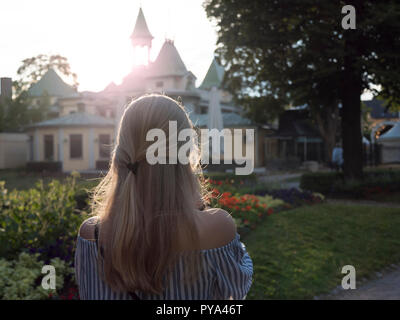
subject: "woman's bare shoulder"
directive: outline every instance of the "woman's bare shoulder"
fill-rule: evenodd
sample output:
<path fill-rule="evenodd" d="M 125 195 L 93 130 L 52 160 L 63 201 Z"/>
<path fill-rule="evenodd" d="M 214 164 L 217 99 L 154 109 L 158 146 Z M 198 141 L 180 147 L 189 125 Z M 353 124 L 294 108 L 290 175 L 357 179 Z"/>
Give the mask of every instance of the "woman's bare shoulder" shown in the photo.
<path fill-rule="evenodd" d="M 236 225 L 233 219 L 230 214 L 226 211 L 222 209 L 218 208 L 215 208 L 202 211 L 200 215 L 200 221 L 199 228 L 200 240 L 202 249 L 208 249 L 221 247 L 231 242 L 235 238 L 237 230 Z"/>
<path fill-rule="evenodd" d="M 81 225 L 79 231 L 79 235 L 80 237 L 85 239 L 94 241 L 95 240 L 94 231 L 94 227 L 98 219 L 98 217 L 94 216 L 85 220 Z"/>

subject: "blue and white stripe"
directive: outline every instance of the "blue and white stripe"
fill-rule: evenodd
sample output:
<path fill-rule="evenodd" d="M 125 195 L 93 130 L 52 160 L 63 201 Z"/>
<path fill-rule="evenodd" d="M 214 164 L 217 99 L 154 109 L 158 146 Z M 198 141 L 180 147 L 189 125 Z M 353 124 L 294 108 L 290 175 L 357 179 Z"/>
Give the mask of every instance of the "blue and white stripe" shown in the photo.
<path fill-rule="evenodd" d="M 244 299 L 249 290 L 252 283 L 253 267 L 252 261 L 243 244 L 238 233 L 235 238 L 225 246 L 201 251 L 203 268 L 197 280 L 190 285 L 185 285 L 182 277 L 184 268 L 183 259 L 179 260 L 166 286 L 161 294 L 152 294 L 136 292 L 140 299 L 147 300 L 187 300 Z M 114 292 L 107 284 L 103 282 L 98 273 L 97 260 L 97 248 L 96 243 L 78 236 L 75 257 L 75 273 L 81 299 L 86 300 L 128 300 L 132 299 L 128 293 L 122 292 Z"/>

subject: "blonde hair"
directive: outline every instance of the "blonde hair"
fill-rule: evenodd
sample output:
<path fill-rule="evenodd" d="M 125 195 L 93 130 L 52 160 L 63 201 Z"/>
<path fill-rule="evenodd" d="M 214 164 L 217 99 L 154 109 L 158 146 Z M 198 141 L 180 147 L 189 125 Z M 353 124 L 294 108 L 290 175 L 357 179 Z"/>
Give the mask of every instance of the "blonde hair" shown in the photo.
<path fill-rule="evenodd" d="M 183 242 L 190 243 L 197 247 L 199 239 L 195 215 L 203 189 L 200 180 L 195 171 L 201 175 L 198 157 L 191 156 L 192 161 L 187 164 L 158 164 L 150 165 L 146 160 L 146 150 L 153 143 L 145 140 L 148 131 L 155 128 L 162 129 L 168 137 L 168 129 L 169 121 L 177 121 L 178 132 L 183 129 L 192 129 L 193 125 L 183 107 L 167 96 L 153 94 L 140 97 L 129 104 L 124 113 L 120 123 L 119 130 L 108 173 L 94 191 L 93 200 L 93 213 L 100 218 L 100 229 L 105 222 L 108 228 L 105 232 L 108 236 L 103 237 L 101 228 L 98 246 L 102 245 L 104 250 L 101 273 L 104 280 L 113 290 L 126 292 L 136 290 L 152 293 L 160 293 L 164 286 L 164 278 L 173 268 L 179 255 L 187 249 L 182 246 Z M 135 174 L 127 168 L 127 164 L 137 162 L 138 166 Z M 194 265 L 198 263 L 193 260 L 190 268 L 194 273 Z M 177 149 L 185 142 L 178 142 Z"/>

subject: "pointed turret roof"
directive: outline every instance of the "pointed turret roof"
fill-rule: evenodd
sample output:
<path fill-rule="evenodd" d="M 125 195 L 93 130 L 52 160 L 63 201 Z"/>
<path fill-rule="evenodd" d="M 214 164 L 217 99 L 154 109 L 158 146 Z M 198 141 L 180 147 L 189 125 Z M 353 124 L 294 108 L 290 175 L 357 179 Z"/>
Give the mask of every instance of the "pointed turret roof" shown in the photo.
<path fill-rule="evenodd" d="M 151 41 L 153 37 L 150 32 L 147 25 L 142 9 L 140 7 L 139 11 L 134 29 L 131 36 L 132 41 L 133 45 L 147 45 L 151 46 Z"/>
<path fill-rule="evenodd" d="M 61 78 L 54 70 L 50 68 L 43 76 L 40 80 L 32 85 L 28 90 L 28 95 L 33 97 L 37 97 L 42 96 L 45 92 L 50 96 L 61 97 L 69 97 L 78 95 L 78 94 L 75 88 L 65 83 Z"/>
<path fill-rule="evenodd" d="M 223 79 L 224 73 L 224 68 L 218 64 L 215 58 L 214 58 L 211 64 L 203 81 L 199 88 L 207 90 L 212 88 L 214 86 L 218 88 L 220 87 Z"/>
<path fill-rule="evenodd" d="M 148 76 L 151 77 L 180 76 L 186 75 L 188 71 L 177 50 L 172 40 L 165 40 L 165 41 L 154 63 L 151 65 Z"/>

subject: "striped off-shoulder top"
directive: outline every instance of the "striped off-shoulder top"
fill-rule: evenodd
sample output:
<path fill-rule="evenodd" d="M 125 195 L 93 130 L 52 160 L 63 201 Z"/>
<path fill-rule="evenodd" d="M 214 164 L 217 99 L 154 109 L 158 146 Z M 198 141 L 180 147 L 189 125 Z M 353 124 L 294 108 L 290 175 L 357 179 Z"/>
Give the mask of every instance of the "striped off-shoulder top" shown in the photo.
<path fill-rule="evenodd" d="M 136 295 L 141 299 L 146 300 L 172 300 L 177 299 L 190 300 L 201 299 L 205 300 L 218 299 L 244 299 L 252 285 L 253 265 L 252 261 L 237 233 L 235 238 L 229 243 L 221 247 L 210 249 L 201 250 L 201 254 L 203 267 L 200 275 L 198 275 L 197 280 L 190 285 L 186 285 L 182 278 L 184 268 L 183 263 L 183 259 L 178 259 L 177 263 L 161 294 L 152 294 L 135 291 Z M 78 235 L 75 256 L 75 274 L 81 299 L 100 300 L 128 300 L 132 299 L 131 295 L 127 292 L 114 292 L 100 277 L 98 272 L 97 255 L 97 246 L 96 242 L 84 239 Z"/>

